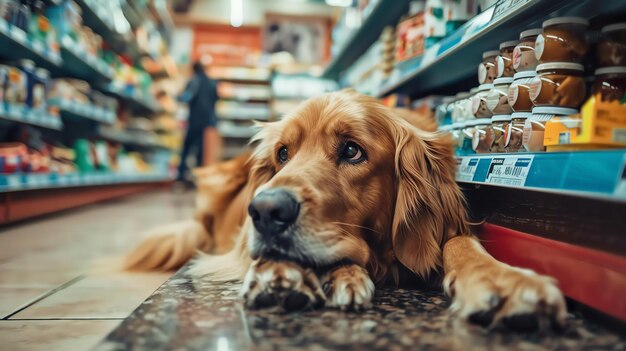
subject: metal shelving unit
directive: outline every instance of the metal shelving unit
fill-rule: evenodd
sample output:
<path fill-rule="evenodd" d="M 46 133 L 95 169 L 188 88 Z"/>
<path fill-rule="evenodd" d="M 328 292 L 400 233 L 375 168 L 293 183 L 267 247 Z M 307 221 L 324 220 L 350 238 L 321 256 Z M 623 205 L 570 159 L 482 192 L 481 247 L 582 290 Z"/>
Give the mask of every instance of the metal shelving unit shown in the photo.
<path fill-rule="evenodd" d="M 146 182 L 162 182 L 170 179 L 169 175 L 157 172 L 147 173 L 128 174 L 108 172 L 97 172 L 88 174 L 74 173 L 68 174 L 46 173 L 12 174 L 14 175 L 0 175 L 0 193 L 39 189 L 63 188 L 102 185 L 120 184 Z"/>

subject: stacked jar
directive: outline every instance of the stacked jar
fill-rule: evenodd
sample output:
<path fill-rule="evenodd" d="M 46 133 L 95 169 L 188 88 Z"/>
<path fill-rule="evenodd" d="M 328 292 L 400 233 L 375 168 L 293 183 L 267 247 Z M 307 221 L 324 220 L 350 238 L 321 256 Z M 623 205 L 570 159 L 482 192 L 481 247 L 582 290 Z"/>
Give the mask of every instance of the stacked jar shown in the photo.
<path fill-rule="evenodd" d="M 514 75 L 512 84 L 510 85 L 507 98 L 510 106 L 513 112 L 510 117 L 510 123 L 504 127 L 503 144 L 504 142 L 504 152 L 515 152 L 524 151 L 522 142 L 524 126 L 526 121 L 532 114 L 532 110 L 534 106 L 532 99 L 530 97 L 530 85 L 537 73 L 533 70 L 521 71 Z"/>
<path fill-rule="evenodd" d="M 595 78 L 592 89 L 596 99 L 602 102 L 622 105 L 626 104 L 626 23 L 617 23 L 605 26 L 601 30 L 602 35 L 598 45 L 596 54 L 599 68 L 594 72 Z"/>
<path fill-rule="evenodd" d="M 555 116 L 564 116 L 576 114 L 585 97 L 585 89 L 584 68 L 582 62 L 587 52 L 588 47 L 586 30 L 589 24 L 587 19 L 576 17 L 558 17 L 543 22 L 543 32 L 537 36 L 535 43 L 535 56 L 539 63 L 536 68 L 537 76 L 529 83 L 529 94 L 534 106 L 531 116 L 525 122 L 522 142 L 525 150 L 533 152 L 544 151 L 543 138 L 546 122 Z"/>

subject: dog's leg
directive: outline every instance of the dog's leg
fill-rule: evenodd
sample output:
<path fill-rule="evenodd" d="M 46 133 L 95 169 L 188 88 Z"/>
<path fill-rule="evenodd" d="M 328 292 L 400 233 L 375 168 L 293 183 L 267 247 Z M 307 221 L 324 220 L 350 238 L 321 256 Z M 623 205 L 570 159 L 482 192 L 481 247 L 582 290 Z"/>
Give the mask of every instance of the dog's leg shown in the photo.
<path fill-rule="evenodd" d="M 245 277 L 241 292 L 247 307 L 255 309 L 278 306 L 285 310 L 290 311 L 319 307 L 324 304 L 324 296 L 318 278 L 312 270 L 303 268 L 291 262 L 259 260 L 253 263 Z"/>
<path fill-rule="evenodd" d="M 552 278 L 537 274 L 530 270 L 513 267 L 498 261 L 488 254 L 476 238 L 469 236 L 458 236 L 451 239 L 445 244 L 443 255 L 445 275 L 444 282 L 444 291 L 453 298 L 451 311 L 472 322 L 487 327 L 494 326 L 501 322 L 508 328 L 528 331 L 537 329 L 549 322 L 555 327 L 561 327 L 564 323 L 567 314 L 564 298 Z"/>
<path fill-rule="evenodd" d="M 321 277 L 322 288 L 327 298 L 326 305 L 344 310 L 352 309 L 357 310 L 371 308 L 375 287 L 367 272 L 364 268 L 354 264 L 351 264 L 338 267 L 328 272 Z"/>

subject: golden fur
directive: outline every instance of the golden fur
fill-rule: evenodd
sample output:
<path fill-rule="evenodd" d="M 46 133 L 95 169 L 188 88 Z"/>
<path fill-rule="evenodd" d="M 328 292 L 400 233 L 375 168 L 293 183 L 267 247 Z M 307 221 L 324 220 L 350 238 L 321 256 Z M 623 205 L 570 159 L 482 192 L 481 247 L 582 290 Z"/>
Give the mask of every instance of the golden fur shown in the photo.
<path fill-rule="evenodd" d="M 290 271 L 294 281 L 289 288 L 311 286 L 298 281 L 310 275 L 306 271 L 296 272 L 292 262 L 288 268 L 268 263 L 256 250 L 260 240 L 245 210 L 254 195 L 266 188 L 286 188 L 297 196 L 301 209 L 295 233 L 299 243 L 296 261 L 303 267 L 327 267 L 340 262 L 349 262 L 320 275 L 320 281 L 330 287 L 326 297 L 331 306 L 368 307 L 373 295 L 373 282 L 398 281 L 400 265 L 424 278 L 431 273 L 446 268 L 446 292 L 451 293 L 456 283 L 462 283 L 456 291 L 457 309 L 466 311 L 465 318 L 483 307 L 481 293 L 466 283 L 478 276 L 487 291 L 497 293 L 496 283 L 491 284 L 490 271 L 517 277 L 514 287 L 507 287 L 509 294 L 530 286 L 541 301 L 557 306 L 559 321 L 564 318 L 563 298 L 548 278 L 530 274 L 523 275 L 517 270 L 492 259 L 471 236 L 463 196 L 455 181 L 455 166 L 450 139 L 433 132 L 433 121 L 421 122 L 406 112 L 393 111 L 372 98 L 348 90 L 308 100 L 281 121 L 265 124 L 253 141 L 258 143 L 253 152 L 221 164 L 198 170 L 198 196 L 195 223 L 159 232 L 157 239 L 150 239 L 129 256 L 127 268 L 132 269 L 172 269 L 185 263 L 199 250 L 205 252 L 195 260 L 192 271 L 197 276 L 210 276 L 214 279 L 244 279 L 244 297 L 251 299 L 267 289 L 262 283 L 273 269 L 279 277 Z M 357 165 L 337 161 L 337 146 L 346 140 L 355 142 L 366 150 L 367 160 Z M 276 156 L 282 146 L 288 148 L 289 160 L 281 165 Z M 309 296 L 316 296 L 317 287 L 311 287 Z M 463 252 L 456 249 L 459 245 L 467 250 Z M 455 243 L 446 252 L 447 243 Z M 474 270 L 463 267 L 479 265 Z M 463 298 L 458 297 L 459 290 L 463 290 Z M 469 262 L 465 257 L 478 258 Z M 516 312 L 515 302 L 510 310 Z"/>

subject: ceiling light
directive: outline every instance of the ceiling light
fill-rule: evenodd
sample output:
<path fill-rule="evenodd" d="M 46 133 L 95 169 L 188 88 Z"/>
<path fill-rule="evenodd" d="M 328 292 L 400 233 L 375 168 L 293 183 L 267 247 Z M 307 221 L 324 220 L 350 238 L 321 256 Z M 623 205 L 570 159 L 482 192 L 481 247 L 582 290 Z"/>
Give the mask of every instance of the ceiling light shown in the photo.
<path fill-rule="evenodd" d="M 331 6 L 346 7 L 352 6 L 353 2 L 353 0 L 325 0 L 326 4 Z"/>
<path fill-rule="evenodd" d="M 230 11 L 231 9 L 230 18 L 230 22 L 231 26 L 236 27 L 240 27 L 243 23 L 243 0 L 230 0 Z"/>

